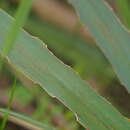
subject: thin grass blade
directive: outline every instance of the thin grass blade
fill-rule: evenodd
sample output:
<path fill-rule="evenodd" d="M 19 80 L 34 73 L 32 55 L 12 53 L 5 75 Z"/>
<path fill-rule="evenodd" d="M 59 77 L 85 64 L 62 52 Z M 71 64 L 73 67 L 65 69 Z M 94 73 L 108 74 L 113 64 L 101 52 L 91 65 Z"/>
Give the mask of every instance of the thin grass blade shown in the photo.
<path fill-rule="evenodd" d="M 9 33 L 7 33 L 7 37 L 6 35 L 4 45 L 2 52 L 2 57 L 0 66 L 0 70 L 2 70 L 3 64 L 4 63 L 3 59 L 8 55 L 12 48 L 15 43 L 15 39 L 16 40 L 21 28 L 22 28 L 26 20 L 30 10 L 32 4 L 32 0 L 22 0 L 22 1 L 18 10 L 15 17 L 15 21 L 13 22 L 9 31 Z M 16 83 L 14 80 L 14 84 L 12 88 L 10 97 L 9 98 L 8 111 L 10 108 L 13 100 L 16 84 Z M 2 126 L 1 124 L 0 130 L 4 130 L 5 128 L 8 117 L 8 113 L 5 113 L 5 115 L 3 119 Z"/>
<path fill-rule="evenodd" d="M 80 17 L 81 23 L 86 25 L 95 39 L 97 43 L 97 44 L 101 49 L 112 65 L 120 81 L 125 87 L 128 91 L 130 94 L 130 54 L 129 56 L 130 50 L 130 43 L 129 45 L 130 38 L 130 34 L 127 29 L 123 26 L 119 20 L 112 11 L 104 0 L 69 0 L 70 2 L 75 8 Z"/>
<path fill-rule="evenodd" d="M 34 120 L 22 114 L 16 113 L 17 112 L 12 112 L 2 108 L 0 108 L 0 116 L 3 116 L 3 114 L 8 113 L 9 115 L 9 119 L 10 121 L 15 123 L 25 128 L 27 128 L 33 130 L 53 130 L 55 129 L 49 126 Z"/>

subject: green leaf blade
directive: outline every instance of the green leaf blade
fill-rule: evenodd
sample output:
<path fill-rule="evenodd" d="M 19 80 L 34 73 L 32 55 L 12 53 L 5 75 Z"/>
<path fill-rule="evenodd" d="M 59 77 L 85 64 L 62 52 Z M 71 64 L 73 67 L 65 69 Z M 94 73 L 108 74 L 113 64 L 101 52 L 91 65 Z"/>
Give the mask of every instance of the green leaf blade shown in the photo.
<path fill-rule="evenodd" d="M 89 128 L 93 130 L 102 130 L 100 129 L 107 130 L 114 129 L 118 130 L 127 129 L 125 130 L 130 129 L 130 125 L 128 121 L 124 119 L 124 118 L 114 107 L 93 91 L 85 81 L 81 80 L 79 76 L 73 72 L 73 70 L 62 63 L 51 53 L 49 51 L 46 47 L 46 45 L 39 40 L 32 37 L 27 33 L 22 31 L 19 36 L 17 40 L 15 45 L 7 58 L 9 64 L 15 68 L 19 73 L 21 73 L 30 80 L 39 85 L 44 89 L 53 97 L 55 97 L 67 106 L 70 110 L 74 112 L 80 122 L 85 128 Z M 0 31 L 0 54 L 3 41 L 4 38 L 9 26 L 13 21 L 7 14 L 2 11 L 0 11 L 0 27 L 2 31 Z"/>
<path fill-rule="evenodd" d="M 21 125 L 22 126 L 23 126 L 27 128 L 31 129 L 35 130 L 33 129 L 42 130 L 53 130 L 55 129 L 49 126 L 45 125 L 44 124 L 31 119 L 32 118 L 29 118 L 26 116 L 25 115 L 14 112 L 9 111 L 9 113 L 6 109 L 0 108 L 0 112 L 1 114 L 5 114 L 7 112 L 9 114 L 10 120 L 15 121 L 15 119 L 17 123 L 17 121 L 22 123 L 20 123 Z"/>
<path fill-rule="evenodd" d="M 129 54 L 130 50 L 130 44 L 129 46 L 130 37 L 129 33 L 125 28 L 119 21 L 111 9 L 108 8 L 107 3 L 106 3 L 102 0 L 97 0 L 99 1 L 93 0 L 80 0 L 82 1 L 74 0 L 70 0 L 70 2 L 75 8 L 79 14 L 80 18 L 82 23 L 86 25 L 94 37 L 97 43 L 97 44 L 101 49 L 112 65 L 118 77 L 121 82 L 126 88 L 128 91 L 129 93 L 130 91 L 130 58 Z"/>

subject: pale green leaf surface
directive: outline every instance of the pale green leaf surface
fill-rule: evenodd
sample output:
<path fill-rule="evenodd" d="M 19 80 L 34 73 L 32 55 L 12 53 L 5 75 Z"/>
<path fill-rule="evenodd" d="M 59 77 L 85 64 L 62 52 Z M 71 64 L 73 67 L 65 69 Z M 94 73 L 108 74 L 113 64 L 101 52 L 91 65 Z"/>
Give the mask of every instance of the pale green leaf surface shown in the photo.
<path fill-rule="evenodd" d="M 92 90 L 86 82 L 82 80 L 81 79 L 76 73 L 74 73 L 72 69 L 65 65 L 60 61 L 51 53 L 49 51 L 46 47 L 46 45 L 39 40 L 32 37 L 27 33 L 22 31 L 16 41 L 15 45 L 7 58 L 9 64 L 13 66 L 17 71 L 23 74 L 29 79 L 33 81 L 34 83 L 39 85 L 44 89 L 52 96 L 57 98 L 58 99 L 77 115 L 77 118 L 81 124 L 87 128 L 87 127 L 92 129 L 93 130 L 104 130 L 109 129 L 107 130 L 113 129 L 120 130 L 124 129 L 129 130 L 130 128 L 130 123 L 126 120 L 124 118 L 114 107 L 101 97 Z M 0 13 L 0 53 L 2 50 L 3 42 L 6 35 L 6 33 L 10 25 L 13 21 L 6 13 L 1 10 Z"/>
<path fill-rule="evenodd" d="M 14 112 L 9 111 L 8 113 L 9 115 L 9 120 L 11 121 L 15 121 L 16 123 L 17 125 L 17 123 L 22 126 L 26 128 L 32 129 L 34 130 L 38 129 L 36 130 L 53 130 L 55 129 L 49 126 L 45 125 L 44 124 L 34 120 L 22 114 L 21 114 Z M 7 112 L 7 110 L 2 108 L 0 108 L 0 114 L 3 114 Z"/>
<path fill-rule="evenodd" d="M 113 12 L 107 5 L 103 0 L 70 0 L 70 3 L 74 6 L 80 17 L 82 23 L 86 25 L 94 37 L 97 42 L 97 44 L 101 49 L 107 58 L 108 58 L 114 69 L 121 82 L 127 89 L 130 93 L 130 42 L 130 35 L 129 33 L 119 21 Z"/>

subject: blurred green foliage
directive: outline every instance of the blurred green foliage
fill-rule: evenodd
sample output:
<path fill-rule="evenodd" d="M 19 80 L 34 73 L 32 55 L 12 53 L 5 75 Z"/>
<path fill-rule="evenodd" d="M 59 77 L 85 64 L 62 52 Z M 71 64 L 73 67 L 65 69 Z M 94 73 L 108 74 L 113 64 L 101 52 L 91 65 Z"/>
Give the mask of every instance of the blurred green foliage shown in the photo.
<path fill-rule="evenodd" d="M 117 11 L 119 15 L 122 19 L 123 23 L 129 28 L 130 28 L 130 1 L 128 0 L 116 0 L 117 6 Z"/>

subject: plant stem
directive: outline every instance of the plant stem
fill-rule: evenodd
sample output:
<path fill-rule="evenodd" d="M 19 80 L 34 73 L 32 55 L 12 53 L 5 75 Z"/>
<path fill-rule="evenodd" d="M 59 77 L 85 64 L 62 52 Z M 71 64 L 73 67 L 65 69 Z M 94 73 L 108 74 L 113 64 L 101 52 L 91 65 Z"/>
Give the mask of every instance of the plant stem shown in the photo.
<path fill-rule="evenodd" d="M 17 11 L 15 16 L 15 20 L 12 25 L 8 33 L 7 34 L 7 35 L 3 49 L 2 54 L 2 60 L 0 66 L 0 71 L 2 70 L 4 62 L 4 57 L 5 59 L 6 55 L 7 57 L 13 47 L 18 36 L 21 28 L 23 27 L 25 22 L 27 18 L 32 5 L 32 0 L 22 0 L 19 9 L 18 7 L 18 11 Z M 9 98 L 9 103 L 7 108 L 7 112 L 5 114 L 0 130 L 4 130 L 4 129 L 6 125 L 6 123 L 8 119 L 8 111 L 9 111 L 13 100 L 16 84 L 16 78 L 13 85 L 13 86 L 11 90 L 11 94 Z"/>
<path fill-rule="evenodd" d="M 22 0 L 19 9 L 18 7 L 18 11 L 17 11 L 15 16 L 15 20 L 12 25 L 7 35 L 3 49 L 2 54 L 2 62 L 3 60 L 10 52 L 13 46 L 14 45 L 17 38 L 19 34 L 20 30 L 24 25 L 29 13 L 30 9 L 32 5 L 32 0 Z M 3 63 L 1 63 L 0 66 L 0 70 L 2 70 Z"/>
<path fill-rule="evenodd" d="M 15 77 L 14 81 L 11 91 L 9 99 L 8 108 L 7 106 L 7 111 L 5 113 L 4 118 L 2 124 L 0 128 L 0 130 L 4 130 L 8 119 L 8 113 L 10 110 L 12 102 L 14 97 L 16 85 L 16 79 Z"/>

